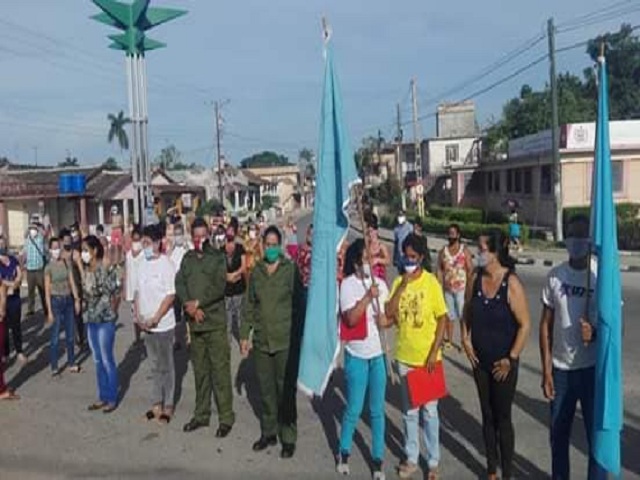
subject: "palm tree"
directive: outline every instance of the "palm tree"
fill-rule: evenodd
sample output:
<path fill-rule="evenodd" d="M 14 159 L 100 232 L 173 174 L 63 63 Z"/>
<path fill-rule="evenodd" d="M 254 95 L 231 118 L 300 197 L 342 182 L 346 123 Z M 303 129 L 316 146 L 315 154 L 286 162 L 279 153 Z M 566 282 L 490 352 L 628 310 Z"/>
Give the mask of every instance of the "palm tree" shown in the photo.
<path fill-rule="evenodd" d="M 125 117 L 122 109 L 117 116 L 110 114 L 107 116 L 110 123 L 110 127 L 108 135 L 108 142 L 112 143 L 114 139 L 117 139 L 121 152 L 122 157 L 123 155 L 123 151 L 129 149 L 129 140 L 124 126 L 132 122 L 128 117 Z"/>

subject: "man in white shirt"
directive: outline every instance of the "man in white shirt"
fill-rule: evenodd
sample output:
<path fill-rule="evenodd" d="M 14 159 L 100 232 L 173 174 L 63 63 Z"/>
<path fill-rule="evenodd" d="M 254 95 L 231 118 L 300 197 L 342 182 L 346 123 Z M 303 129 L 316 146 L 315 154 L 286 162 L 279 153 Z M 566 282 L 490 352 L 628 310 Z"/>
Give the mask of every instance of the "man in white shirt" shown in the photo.
<path fill-rule="evenodd" d="M 144 261 L 139 265 L 135 290 L 135 319 L 140 328 L 147 333 L 146 342 L 152 373 L 152 409 L 146 413 L 147 420 L 157 419 L 161 422 L 168 423 L 173 413 L 175 382 L 175 370 L 173 352 L 175 321 L 173 306 L 175 294 L 175 269 L 170 259 L 159 252 L 162 239 L 162 231 L 155 225 L 145 227 L 142 240 Z"/>
<path fill-rule="evenodd" d="M 125 287 L 124 292 L 125 296 L 124 300 L 130 303 L 132 311 L 132 315 L 135 316 L 134 307 L 133 303 L 135 290 L 137 283 L 137 275 L 140 264 L 144 261 L 144 257 L 142 253 L 142 245 L 141 241 L 142 233 L 139 226 L 134 226 L 131 235 L 131 249 L 127 252 L 125 260 Z M 141 331 L 137 323 L 134 323 L 134 345 L 139 345 L 141 340 Z"/>
<path fill-rule="evenodd" d="M 540 325 L 540 346 L 543 375 L 542 385 L 544 396 L 550 401 L 551 413 L 550 433 L 552 456 L 552 480 L 570 480 L 569 449 L 572 426 L 578 400 L 581 405 L 587 439 L 589 443 L 593 426 L 594 390 L 595 375 L 597 318 L 594 297 L 596 274 L 590 261 L 589 219 L 584 216 L 575 216 L 570 220 L 565 241 L 570 259 L 550 271 L 542 294 L 543 310 Z M 588 480 L 606 479 L 590 454 Z"/>
<path fill-rule="evenodd" d="M 177 223 L 173 225 L 173 236 L 168 254 L 169 257 L 172 262 L 176 272 L 179 272 L 184 255 L 190 250 L 190 246 L 187 241 L 184 235 L 184 229 L 181 223 Z M 184 339 L 185 334 L 184 329 L 179 327 L 186 324 L 182 323 L 183 317 L 183 306 L 176 297 L 174 304 L 174 311 L 176 322 L 180 326 L 176 326 L 176 337 L 174 347 L 177 351 L 181 348 L 180 338 Z"/>

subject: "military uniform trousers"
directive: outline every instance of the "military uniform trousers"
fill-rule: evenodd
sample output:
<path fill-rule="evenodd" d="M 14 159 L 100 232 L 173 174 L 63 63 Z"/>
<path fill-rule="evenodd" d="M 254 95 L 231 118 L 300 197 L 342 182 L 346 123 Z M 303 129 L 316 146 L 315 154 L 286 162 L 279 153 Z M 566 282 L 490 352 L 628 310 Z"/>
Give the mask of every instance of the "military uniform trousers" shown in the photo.
<path fill-rule="evenodd" d="M 220 424 L 232 426 L 235 420 L 235 415 L 233 409 L 233 397 L 230 358 L 230 347 L 225 330 L 217 331 L 192 332 L 190 349 L 194 372 L 196 393 L 196 403 L 194 415 L 195 420 L 202 423 L 208 423 L 211 415 L 211 396 L 213 391 Z"/>
<path fill-rule="evenodd" d="M 261 424 L 262 435 L 266 437 L 278 436 L 283 444 L 295 444 L 297 437 L 297 416 L 296 397 L 297 363 L 289 354 L 290 350 L 286 349 L 275 353 L 271 353 L 255 350 L 254 354 L 256 369 L 261 396 L 262 409 Z"/>

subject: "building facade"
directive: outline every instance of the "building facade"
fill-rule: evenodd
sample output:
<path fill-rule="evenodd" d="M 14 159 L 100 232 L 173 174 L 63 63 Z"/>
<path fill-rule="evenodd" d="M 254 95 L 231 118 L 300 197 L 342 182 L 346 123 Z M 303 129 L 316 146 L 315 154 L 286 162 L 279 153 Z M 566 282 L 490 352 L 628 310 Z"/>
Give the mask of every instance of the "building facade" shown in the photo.
<path fill-rule="evenodd" d="M 291 212 L 297 208 L 300 208 L 302 200 L 306 196 L 300 194 L 302 193 L 300 168 L 296 165 L 286 165 L 284 166 L 256 167 L 244 169 L 240 171 L 246 171 L 260 178 L 264 181 L 260 188 L 260 194 L 263 199 L 266 196 L 275 197 L 278 208 L 284 212 Z"/>
<path fill-rule="evenodd" d="M 503 159 L 481 161 L 477 167 L 461 167 L 454 170 L 452 177 L 453 205 L 478 207 L 490 211 L 505 211 L 505 205 L 511 200 L 516 200 L 519 205 L 520 218 L 528 224 L 552 229 L 555 222 L 554 180 L 550 130 L 510 141 L 508 155 Z M 562 207 L 581 207 L 590 205 L 596 127 L 595 123 L 565 124 L 560 128 L 560 163 L 562 198 Z M 640 203 L 640 189 L 634 187 L 640 180 L 640 121 L 610 121 L 610 135 L 614 194 L 616 202 Z"/>

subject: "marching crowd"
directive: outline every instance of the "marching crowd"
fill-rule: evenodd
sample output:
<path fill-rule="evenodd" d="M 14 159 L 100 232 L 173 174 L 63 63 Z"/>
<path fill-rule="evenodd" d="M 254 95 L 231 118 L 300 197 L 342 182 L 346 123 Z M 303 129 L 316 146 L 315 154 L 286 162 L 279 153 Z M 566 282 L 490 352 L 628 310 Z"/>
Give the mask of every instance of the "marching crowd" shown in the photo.
<path fill-rule="evenodd" d="M 120 401 L 115 346 L 117 325 L 122 308 L 130 308 L 135 327 L 134 349 L 145 347 L 152 372 L 146 420 L 168 424 L 173 417 L 176 382 L 174 350 L 188 346 L 195 379 L 195 409 L 183 429 L 186 433 L 210 425 L 212 394 L 217 415 L 216 438 L 227 437 L 235 424 L 230 353 L 236 340 L 242 356 L 253 355 L 261 399 L 260 435 L 251 448 L 258 452 L 280 443 L 282 459 L 294 456 L 297 438 L 296 387 L 313 253 L 313 225 L 299 246 L 295 224 L 288 220 L 282 230 L 261 220 L 241 225 L 235 217 L 214 223 L 196 217 L 189 226 L 180 218 L 142 228 L 135 226 L 118 238 L 104 236 L 104 228 L 86 236 L 77 225 L 62 229 L 55 235 L 33 222 L 19 256 L 10 252 L 5 238 L 0 237 L 0 400 L 19 400 L 19 395 L 4 382 L 4 368 L 14 350 L 17 363 L 29 362 L 23 347 L 21 286 L 24 277 L 28 286 L 26 315 L 34 315 L 37 291 L 50 332 L 49 356 L 51 376 L 60 377 L 59 332 L 64 331 L 68 373 L 78 373 L 83 367 L 76 362 L 76 349 L 90 348 L 96 371 L 97 398 L 88 408 L 108 415 L 116 410 Z M 445 394 L 423 395 L 443 373 L 443 350 L 455 348 L 465 353 L 472 368 L 481 410 L 488 479 L 513 478 L 515 435 L 511 412 L 518 381 L 519 359 L 531 332 L 526 293 L 509 252 L 509 239 L 499 231 L 489 231 L 478 238 L 476 258 L 462 242 L 460 227 L 451 225 L 447 244 L 432 263 L 425 235 L 401 213 L 394 231 L 395 241 L 391 252 L 379 237 L 376 216 L 369 217 L 364 238 L 340 245 L 338 256 L 339 330 L 344 349 L 346 404 L 336 456 L 336 472 L 348 476 L 352 440 L 367 398 L 372 432 L 372 475 L 375 480 L 385 479 L 385 394 L 388 375 L 401 377 L 405 456 L 396 469 L 400 478 L 409 478 L 418 471 L 421 437 L 425 447 L 429 480 L 439 478 L 440 452 L 438 400 Z M 579 216 L 570 221 L 567 234 L 568 261 L 551 270 L 541 296 L 543 305 L 540 333 L 543 395 L 550 401 L 550 431 L 553 479 L 569 479 L 569 443 L 577 402 L 581 404 L 588 438 L 591 430 L 594 389 L 595 339 L 598 327 L 588 322 L 593 308 L 589 301 L 597 279 L 589 262 L 589 220 Z M 396 328 L 393 366 L 386 345 L 386 330 Z M 589 479 L 605 478 L 590 458 Z M 399 273 L 388 288 L 387 282 L 392 264 Z M 460 342 L 454 342 L 457 325 Z"/>

